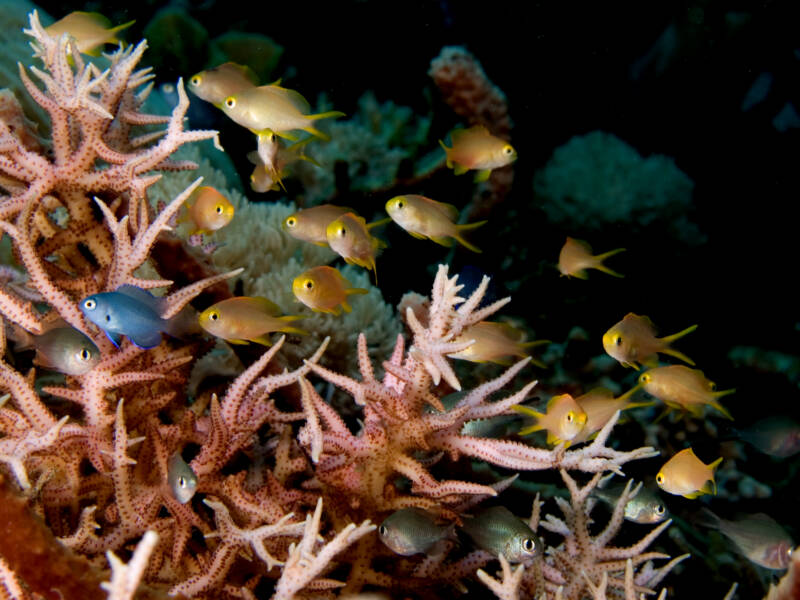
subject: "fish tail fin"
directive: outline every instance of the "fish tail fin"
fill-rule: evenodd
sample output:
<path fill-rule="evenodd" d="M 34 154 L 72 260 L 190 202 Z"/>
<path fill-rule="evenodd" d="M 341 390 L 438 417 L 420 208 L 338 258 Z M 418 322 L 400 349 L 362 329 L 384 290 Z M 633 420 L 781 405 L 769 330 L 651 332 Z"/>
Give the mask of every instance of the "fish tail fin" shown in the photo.
<path fill-rule="evenodd" d="M 725 408 L 721 404 L 715 400 L 709 402 L 710 407 L 711 406 L 722 414 L 729 420 L 734 420 L 734 419 L 730 412 Z M 733 390 L 729 390 L 729 392 Z"/>
<path fill-rule="evenodd" d="M 611 269 L 602 264 L 600 264 L 594 268 L 598 270 L 609 275 L 619 278 L 625 278 L 624 274 L 622 274 Z"/>
<path fill-rule="evenodd" d="M 117 36 L 118 33 L 131 26 L 137 21 L 132 20 L 127 22 L 120 25 L 113 27 L 107 32 L 113 36 L 109 39 L 111 43 L 116 43 L 121 42 Z"/>
<path fill-rule="evenodd" d="M 371 223 L 366 224 L 366 229 L 369 230 L 391 222 L 393 220 L 389 217 L 386 217 L 386 218 L 375 221 Z"/>
<path fill-rule="evenodd" d="M 592 257 L 600 262 L 601 262 L 609 258 L 626 250 L 626 248 L 618 248 Z"/>
<path fill-rule="evenodd" d="M 334 118 L 344 116 L 344 113 L 337 111 L 326 111 L 328 112 L 319 113 L 311 115 L 307 115 L 306 118 L 310 120 L 317 120 L 329 118 Z M 330 136 L 324 133 L 313 126 L 310 125 L 302 129 L 315 137 L 317 137 L 324 141 L 330 141 Z"/>
<path fill-rule="evenodd" d="M 550 340 L 533 340 L 535 341 L 525 342 L 518 344 L 520 351 L 520 356 L 529 358 L 531 363 L 532 364 L 540 368 L 546 369 L 547 365 L 543 362 L 531 356 L 529 350 L 540 345 L 544 345 L 552 343 Z"/>
<path fill-rule="evenodd" d="M 305 318 L 306 317 L 304 317 L 300 315 L 284 315 L 277 318 L 280 320 L 286 322 L 291 322 Z"/>
<path fill-rule="evenodd" d="M 681 352 L 672 348 L 667 348 L 660 350 L 661 353 L 669 355 L 679 359 L 688 364 L 695 367 L 695 362 L 688 357 L 688 356 Z"/>
<path fill-rule="evenodd" d="M 617 398 L 618 401 L 626 401 L 630 399 L 635 392 L 642 388 L 642 384 L 638 384 Z"/>
<path fill-rule="evenodd" d="M 330 141 L 330 136 L 312 126 L 309 126 L 302 129 L 312 135 L 324 141 Z"/>
<path fill-rule="evenodd" d="M 515 405 L 510 408 L 515 411 L 521 414 L 534 417 L 538 420 L 545 416 L 543 413 L 524 405 Z M 544 429 L 542 425 L 537 422 L 537 423 L 517 431 L 519 435 L 526 435 Z"/>
<path fill-rule="evenodd" d="M 674 334 L 661 338 L 661 342 L 670 343 L 696 330 L 699 325 L 695 324 L 691 326 Z"/>
<path fill-rule="evenodd" d="M 284 333 L 289 333 L 299 335 L 309 335 L 309 332 L 300 328 L 293 327 L 289 325 L 288 327 L 284 327 L 279 330 Z"/>
<path fill-rule="evenodd" d="M 484 221 L 460 225 L 456 225 L 456 234 L 452 237 L 465 247 L 470 250 L 477 253 L 482 253 L 482 250 L 473 244 L 464 239 L 461 232 L 477 229 L 483 225 L 488 221 Z"/>
<path fill-rule="evenodd" d="M 346 295 L 362 295 L 367 294 L 370 292 L 366 289 L 362 288 L 348 288 L 344 291 Z"/>

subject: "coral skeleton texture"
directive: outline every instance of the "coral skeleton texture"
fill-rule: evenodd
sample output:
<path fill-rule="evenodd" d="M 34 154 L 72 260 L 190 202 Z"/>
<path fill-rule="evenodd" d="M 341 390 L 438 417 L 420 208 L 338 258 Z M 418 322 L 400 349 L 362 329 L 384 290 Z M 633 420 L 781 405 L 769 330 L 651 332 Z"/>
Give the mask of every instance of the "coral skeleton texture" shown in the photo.
<path fill-rule="evenodd" d="M 154 244 L 173 235 L 169 224 L 200 179 L 155 211 L 147 193 L 163 171 L 194 169 L 195 163 L 170 159 L 181 144 L 216 138 L 216 132 L 183 130 L 188 100 L 179 80 L 177 105 L 169 117 L 140 113 L 153 74 L 137 67 L 147 43 L 114 51 L 106 71 L 86 62 L 68 36 L 50 37 L 32 12 L 28 31 L 43 67 L 19 67 L 26 90 L 50 117 L 53 133 L 46 150 L 27 143 L 21 131 L 0 120 L 0 230 L 11 238 L 19 268 L 4 271 L 1 290 L 0 388 L 7 393 L 0 407 L 0 470 L 27 509 L 5 525 L 17 535 L 0 534 L 0 578 L 6 597 L 83 597 L 56 587 L 41 593 L 24 562 L 37 560 L 10 546 L 26 531 L 49 530 L 47 563 L 34 565 L 43 570 L 101 573 L 111 598 L 132 598 L 139 585 L 146 596 L 180 595 L 197 598 L 324 597 L 378 590 L 418 597 L 438 597 L 448 587 L 476 586 L 476 577 L 500 598 L 632 597 L 654 589 L 679 558 L 655 570 L 651 561 L 668 557 L 646 549 L 669 523 L 656 527 L 627 549 L 609 545 L 622 526 L 623 507 L 634 492 L 628 487 L 603 531 L 589 535 L 590 492 L 604 472 L 620 472 L 626 462 L 658 454 L 649 446 L 623 452 L 607 445 L 618 416 L 611 419 L 592 442 L 579 447 L 540 448 L 517 441 L 476 437 L 460 433 L 467 422 L 515 413 L 511 407 L 524 401 L 536 384 L 533 380 L 494 400 L 526 368 L 528 358 L 465 393 L 454 407 L 445 410 L 441 390 L 463 388 L 447 356 L 470 344 L 455 341 L 465 328 L 487 318 L 508 302 L 507 298 L 480 309 L 488 277 L 466 299 L 445 265 L 438 268 L 426 314 L 405 312 L 413 337 L 409 346 L 401 334 L 378 376 L 363 332 L 356 342 L 359 379 L 324 366 L 326 338 L 314 354 L 291 369 L 270 369 L 286 342 L 283 337 L 232 380 L 220 395 L 202 389 L 190 403 L 185 392 L 189 373 L 206 342 L 164 337 L 157 347 L 145 350 L 125 340 L 117 349 L 77 308 L 83 297 L 131 283 L 146 289 L 167 288 L 161 318 L 174 317 L 210 286 L 241 275 L 242 269 L 213 274 L 179 289 L 160 275 Z M 442 476 L 441 465 L 479 461 L 514 471 L 560 470 L 571 499 L 557 501 L 563 517 L 548 515 L 539 523 L 542 504 L 537 498 L 530 524 L 564 539 L 541 559 L 512 568 L 501 555 L 499 579 L 490 575 L 491 553 L 450 544 L 445 554 L 397 559 L 380 542 L 374 527 L 397 508 L 420 507 L 456 525 L 480 504 L 513 484 L 514 476 L 493 484 Z M 16 327 L 38 335 L 59 318 L 92 338 L 102 353 L 101 361 L 89 371 L 40 388 L 35 367 L 18 370 L 5 335 Z M 199 480 L 195 497 L 179 503 L 168 483 L 168 463 L 176 453 L 185 459 Z M 352 397 L 352 414 L 343 416 L 321 396 L 327 381 Z M 584 486 L 579 485 L 566 470 L 595 474 Z M 141 125 L 164 125 L 158 133 L 139 131 Z M 86 568 L 62 569 L 77 557 Z M 154 274 L 144 277 L 138 269 L 147 262 Z"/>

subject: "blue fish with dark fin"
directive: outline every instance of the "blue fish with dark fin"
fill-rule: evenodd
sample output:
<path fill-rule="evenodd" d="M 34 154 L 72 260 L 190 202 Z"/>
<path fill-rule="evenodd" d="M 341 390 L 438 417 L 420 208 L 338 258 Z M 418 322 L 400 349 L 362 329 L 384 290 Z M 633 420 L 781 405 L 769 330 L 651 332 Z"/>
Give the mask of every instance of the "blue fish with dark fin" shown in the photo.
<path fill-rule="evenodd" d="M 161 332 L 170 333 L 170 321 L 161 318 L 163 300 L 136 286 L 126 284 L 119 287 L 116 291 L 93 294 L 80 301 L 80 309 L 88 320 L 104 331 L 115 346 L 119 347 L 123 335 L 128 337 L 135 346 L 145 349 L 155 347 L 161 343 Z"/>

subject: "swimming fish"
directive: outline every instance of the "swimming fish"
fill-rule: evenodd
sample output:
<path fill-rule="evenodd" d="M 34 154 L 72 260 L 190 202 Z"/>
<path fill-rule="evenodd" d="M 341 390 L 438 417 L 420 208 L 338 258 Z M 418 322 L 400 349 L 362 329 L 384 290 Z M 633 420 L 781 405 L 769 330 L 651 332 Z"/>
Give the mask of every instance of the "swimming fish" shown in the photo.
<path fill-rule="evenodd" d="M 325 204 L 301 210 L 285 218 L 282 224 L 282 229 L 294 238 L 324 246 L 328 246 L 327 235 L 327 229 L 328 225 L 346 213 L 350 212 L 354 209 L 328 204 Z"/>
<path fill-rule="evenodd" d="M 349 211 L 328 224 L 326 231 L 327 240 L 330 247 L 348 263 L 358 265 L 373 271 L 377 284 L 377 277 L 375 259 L 378 250 L 386 245 L 383 241 L 371 235 L 364 218 Z"/>
<path fill-rule="evenodd" d="M 733 416 L 717 401 L 721 397 L 734 393 L 735 389 L 716 391 L 716 384 L 705 377 L 702 371 L 681 365 L 672 365 L 648 370 L 639 377 L 639 382 L 647 393 L 657 398 L 665 403 L 669 409 L 680 409 L 688 412 L 695 417 L 703 416 L 702 405 L 708 405 L 719 411 L 727 418 L 733 420 Z"/>
<path fill-rule="evenodd" d="M 466 360 L 479 363 L 488 362 L 509 366 L 512 362 L 511 357 L 517 357 L 524 358 L 529 356 L 528 349 L 538 345 L 549 344 L 550 340 L 539 340 L 527 342 L 521 341 L 525 336 L 524 332 L 507 323 L 485 321 L 481 321 L 465 329 L 454 341 L 455 343 L 471 340 L 475 340 L 473 344 L 466 349 L 447 355 L 451 358 Z M 546 368 L 545 364 L 532 358 L 531 362 L 542 368 Z"/>
<path fill-rule="evenodd" d="M 604 260 L 625 250 L 625 248 L 618 248 L 599 255 L 593 255 L 591 246 L 584 241 L 567 237 L 566 241 L 560 252 L 558 266 L 561 275 L 569 277 L 573 276 L 583 280 L 588 278 L 586 270 L 592 268 L 616 277 L 625 277 L 602 264 Z"/>
<path fill-rule="evenodd" d="M 147 291 L 132 285 L 124 284 L 114 291 L 100 293 L 89 296 L 80 301 L 80 309 L 86 318 L 103 331 L 115 346 L 119 347 L 123 335 L 128 337 L 134 345 L 145 349 L 157 346 L 161 341 L 161 331 L 172 334 L 173 326 L 171 322 L 161 318 L 161 299 L 153 296 Z"/>
<path fill-rule="evenodd" d="M 332 111 L 309 115 L 310 107 L 307 101 L 296 91 L 282 87 L 276 84 L 271 84 L 242 90 L 226 97 L 221 108 L 235 122 L 257 134 L 271 131 L 277 135 L 294 141 L 298 137 L 290 132 L 297 130 L 302 130 L 324 140 L 330 139 L 327 135 L 315 128 L 313 124 L 316 120 L 344 116 L 344 112 Z"/>
<path fill-rule="evenodd" d="M 447 147 L 443 141 L 438 141 L 446 154 L 446 163 L 448 168 L 453 168 L 456 175 L 460 175 L 470 170 L 476 170 L 475 182 L 487 181 L 492 170 L 512 163 L 517 157 L 517 152 L 508 142 L 491 134 L 485 126 L 477 125 L 466 129 L 456 129 L 450 133 L 452 147 Z"/>
<path fill-rule="evenodd" d="M 543 551 L 543 546 L 541 541 L 533 530 L 521 519 L 517 517 L 509 510 L 501 505 L 484 509 L 471 518 L 464 518 L 463 530 L 478 547 L 491 553 L 495 556 L 502 554 L 511 563 L 529 562 L 541 555 Z"/>
<path fill-rule="evenodd" d="M 38 336 L 33 336 L 32 346 L 37 350 L 33 363 L 40 366 L 73 376 L 83 375 L 92 369 L 101 360 L 100 351 L 90 338 L 74 328 L 67 326 L 55 327 Z"/>
<path fill-rule="evenodd" d="M 551 398 L 548 402 L 546 412 L 542 413 L 524 405 L 516 405 L 512 408 L 520 413 L 529 415 L 537 418 L 537 423 L 519 431 L 519 435 L 524 435 L 541 430 L 547 430 L 547 444 L 558 444 L 565 441 L 567 448 L 573 439 L 578 435 L 586 424 L 587 415 L 570 394 L 562 394 Z"/>
<path fill-rule="evenodd" d="M 712 528 L 717 530 L 732 541 L 740 553 L 754 563 L 767 569 L 780 570 L 785 569 L 789 566 L 793 552 L 794 544 L 790 536 L 779 523 L 764 513 L 758 513 L 746 516 L 737 520 L 727 520 L 719 517 L 708 509 L 704 509 L 703 514 L 708 520 L 705 524 Z"/>
<path fill-rule="evenodd" d="M 660 488 L 670 494 L 679 495 L 692 499 L 704 494 L 716 494 L 716 484 L 714 478 L 714 471 L 721 462 L 722 457 L 707 465 L 698 459 L 690 447 L 677 453 L 662 466 L 656 477 L 656 482 Z"/>
<path fill-rule="evenodd" d="M 250 178 L 251 188 L 258 193 L 264 193 L 271 190 L 285 189 L 281 180 L 286 176 L 287 167 L 297 161 L 303 160 L 319 166 L 315 160 L 303 153 L 306 145 L 315 138 L 310 137 L 285 147 L 281 146 L 276 136 L 271 135 L 274 142 L 262 142 L 263 135 L 259 135 L 259 150 L 248 153 L 247 157 L 249 161 L 255 165 Z"/>
<path fill-rule="evenodd" d="M 324 312 L 333 314 L 337 316 L 341 314 L 341 309 L 349 313 L 352 309 L 347 301 L 347 296 L 354 294 L 367 294 L 368 290 L 361 288 L 353 288 L 351 285 L 337 269 L 327 266 L 319 266 L 308 270 L 295 278 L 292 285 L 293 293 L 298 300 L 316 312 Z"/>
<path fill-rule="evenodd" d="M 280 315 L 281 311 L 277 305 L 264 297 L 235 297 L 216 303 L 202 312 L 199 317 L 199 324 L 208 333 L 234 344 L 245 344 L 250 341 L 268 346 L 272 344 L 267 334 L 279 331 L 284 333 L 307 334 L 304 330 L 293 327 L 289 323 L 304 317 L 297 315 Z"/>
<path fill-rule="evenodd" d="M 752 445 L 761 452 L 779 458 L 785 458 L 790 457 L 800 452 L 800 423 L 787 416 L 769 416 L 743 429 L 736 430 L 737 437 Z"/>
<path fill-rule="evenodd" d="M 441 203 L 420 195 L 404 195 L 395 197 L 386 202 L 385 208 L 392 220 L 414 237 L 420 239 L 430 239 L 438 244 L 449 247 L 456 241 L 472 251 L 480 253 L 480 249 L 467 241 L 462 237 L 461 232 L 476 229 L 487 222 L 483 221 L 458 226 L 455 222 L 458 218 L 458 209 L 450 204 Z"/>
<path fill-rule="evenodd" d="M 624 366 L 640 369 L 639 363 L 655 368 L 658 364 L 658 353 L 663 353 L 677 358 L 693 366 L 695 363 L 684 354 L 670 347 L 672 342 L 694 331 L 698 325 L 693 325 L 677 333 L 661 338 L 656 337 L 656 330 L 651 320 L 645 316 L 640 316 L 629 312 L 623 319 L 608 330 L 603 336 L 602 340 L 605 352 Z"/>
<path fill-rule="evenodd" d="M 119 32 L 132 25 L 136 21 L 130 21 L 117 26 L 112 26 L 111 22 L 104 16 L 96 12 L 90 12 L 74 11 L 51 25 L 45 28 L 46 33 L 56 38 L 65 33 L 75 38 L 79 52 L 95 56 L 99 56 L 104 45 L 110 43 L 118 44 L 120 40 L 117 36 Z"/>
<path fill-rule="evenodd" d="M 442 540 L 455 537 L 454 524 L 438 524 L 431 514 L 419 508 L 412 507 L 398 510 L 387 517 L 378 528 L 378 533 L 381 541 L 395 553 L 404 556 L 410 556 L 415 554 L 428 552 L 436 544 Z"/>
<path fill-rule="evenodd" d="M 232 62 L 226 62 L 214 68 L 202 71 L 192 76 L 189 81 L 189 88 L 195 95 L 219 108 L 227 97 L 258 85 L 258 77 L 249 67 Z"/>
<path fill-rule="evenodd" d="M 209 186 L 202 186 L 195 189 L 187 200 L 187 217 L 193 222 L 195 229 L 190 233 L 195 234 L 208 234 L 218 230 L 227 225 L 233 218 L 235 210 L 233 204 L 224 196 L 214 188 Z"/>
<path fill-rule="evenodd" d="M 656 491 L 642 485 L 636 495 L 626 503 L 624 511 L 624 519 L 641 524 L 656 524 L 662 522 L 668 518 L 668 510 Z M 616 506 L 625 488 L 625 483 L 601 486 L 603 479 L 593 491 L 592 495 L 608 505 L 613 510 Z"/>
<path fill-rule="evenodd" d="M 611 390 L 601 387 L 595 388 L 584 394 L 575 398 L 576 402 L 586 414 L 586 422 L 583 428 L 572 440 L 572 444 L 577 444 L 590 440 L 604 427 L 617 411 L 652 405 L 652 402 L 631 403 L 629 398 L 642 386 L 637 386 L 616 398 Z"/>
<path fill-rule="evenodd" d="M 197 476 L 188 464 L 181 457 L 180 453 L 177 452 L 170 457 L 168 464 L 168 483 L 173 495 L 178 502 L 184 504 L 191 500 L 196 491 L 198 482 Z"/>

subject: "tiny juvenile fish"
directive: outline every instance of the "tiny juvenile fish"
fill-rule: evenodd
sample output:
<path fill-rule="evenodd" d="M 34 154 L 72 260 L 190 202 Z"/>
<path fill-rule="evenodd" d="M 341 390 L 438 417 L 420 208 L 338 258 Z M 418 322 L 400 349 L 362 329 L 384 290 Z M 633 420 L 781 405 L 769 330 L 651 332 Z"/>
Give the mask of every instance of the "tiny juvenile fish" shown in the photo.
<path fill-rule="evenodd" d="M 306 145 L 315 138 L 308 138 L 285 147 L 281 146 L 274 134 L 259 135 L 259 150 L 248 153 L 247 157 L 250 162 L 254 164 L 254 168 L 250 178 L 251 188 L 258 193 L 264 193 L 271 190 L 285 189 L 282 182 L 288 167 L 299 160 L 303 160 L 319 166 L 317 162 L 303 153 Z M 272 137 L 273 142 L 261 141 Z"/>
<path fill-rule="evenodd" d="M 612 270 L 603 264 L 603 260 L 626 250 L 622 247 L 599 255 L 593 255 L 591 247 L 587 242 L 567 237 L 566 241 L 560 252 L 558 268 L 562 276 L 575 277 L 582 279 L 588 279 L 587 269 L 595 269 L 616 277 L 624 277 L 623 275 Z"/>
<path fill-rule="evenodd" d="M 381 541 L 395 553 L 404 556 L 427 552 L 442 540 L 455 537 L 453 524 L 446 525 L 438 524 L 431 514 L 421 509 L 412 507 L 398 510 L 387 517 L 378 528 L 378 533 Z"/>
<path fill-rule="evenodd" d="M 348 263 L 358 265 L 373 271 L 377 282 L 375 258 L 379 249 L 385 246 L 385 242 L 369 234 L 369 228 L 363 218 L 349 211 L 328 224 L 326 231 L 328 245 Z"/>
<path fill-rule="evenodd" d="M 582 443 L 591 439 L 604 427 L 617 411 L 644 406 L 650 406 L 653 402 L 631 403 L 630 399 L 634 392 L 638 390 L 638 385 L 619 397 L 615 397 L 612 391 L 602 387 L 593 389 L 586 393 L 575 398 L 576 402 L 586 414 L 586 422 L 583 428 L 572 440 L 572 444 Z"/>
<path fill-rule="evenodd" d="M 452 147 L 447 147 L 443 141 L 438 141 L 446 154 L 446 163 L 448 168 L 452 168 L 457 176 L 471 170 L 477 171 L 474 182 L 486 181 L 489 177 L 492 170 L 512 163 L 517 157 L 517 152 L 508 142 L 491 134 L 485 126 L 477 125 L 466 129 L 456 129 L 450 133 Z"/>
<path fill-rule="evenodd" d="M 716 391 L 716 384 L 705 377 L 702 371 L 681 365 L 672 365 L 648 370 L 639 377 L 639 382 L 647 393 L 657 398 L 665 403 L 669 409 L 679 409 L 689 412 L 692 416 L 700 418 L 703 414 L 703 405 L 708 405 L 716 409 L 727 418 L 732 420 L 733 416 L 717 401 L 720 397 L 734 393 L 734 389 Z"/>
<path fill-rule="evenodd" d="M 475 229 L 486 223 L 485 221 L 461 225 L 454 223 L 458 218 L 458 209 L 450 204 L 441 203 L 420 195 L 405 195 L 395 197 L 387 201 L 385 208 L 392 220 L 414 237 L 420 239 L 430 239 L 438 244 L 448 247 L 452 246 L 455 240 L 468 249 L 480 253 L 480 249 L 467 241 L 462 237 L 461 232 Z"/>
<path fill-rule="evenodd" d="M 481 321 L 465 329 L 459 337 L 453 341 L 458 342 L 476 340 L 473 344 L 466 349 L 447 355 L 451 358 L 460 359 L 478 363 L 489 362 L 509 366 L 512 362 L 511 357 L 525 358 L 529 356 L 528 349 L 539 345 L 551 343 L 549 340 L 539 340 L 528 342 L 521 341 L 525 336 L 524 332 L 506 323 L 485 321 Z M 542 368 L 547 366 L 541 362 L 532 358 L 531 362 Z"/>
<path fill-rule="evenodd" d="M 195 95 L 219 108 L 227 97 L 258 85 L 258 77 L 249 67 L 232 62 L 226 62 L 214 68 L 202 71 L 192 76 L 189 81 L 189 88 Z"/>
<path fill-rule="evenodd" d="M 92 340 L 81 332 L 71 327 L 67 326 L 51 329 L 33 339 L 33 345 L 37 352 L 34 363 L 40 366 L 58 371 L 65 374 L 75 376 L 82 375 L 91 370 L 101 360 L 100 352 Z"/>
<path fill-rule="evenodd" d="M 524 405 L 517 405 L 512 408 L 518 412 L 536 417 L 537 423 L 519 431 L 520 436 L 541 430 L 547 430 L 547 444 L 558 444 L 564 441 L 568 447 L 572 440 L 579 434 L 586 424 L 587 415 L 570 394 L 563 394 L 551 398 L 547 405 L 546 413 L 542 413 Z"/>
<path fill-rule="evenodd" d="M 195 189 L 187 200 L 187 215 L 194 225 L 193 234 L 208 234 L 218 230 L 227 225 L 233 218 L 235 209 L 232 203 L 224 196 L 214 188 L 209 186 L 202 186 Z"/>
<path fill-rule="evenodd" d="M 656 524 L 662 522 L 668 518 L 668 510 L 656 491 L 642 485 L 635 497 L 630 499 L 625 506 L 624 519 L 641 524 Z M 603 487 L 596 487 L 592 495 L 608 505 L 613 510 L 616 506 L 625 488 L 625 483 L 621 484 L 609 485 Z"/>
<path fill-rule="evenodd" d="M 180 453 L 177 452 L 170 457 L 168 464 L 168 483 L 175 499 L 182 504 L 188 503 L 195 494 L 198 482 L 197 476 L 188 464 L 181 457 Z"/>
<path fill-rule="evenodd" d="M 221 108 L 233 121 L 257 134 L 265 133 L 270 131 L 281 137 L 295 141 L 298 137 L 290 132 L 297 130 L 303 130 L 321 139 L 328 140 L 328 136 L 314 127 L 313 123 L 317 120 L 344 116 L 344 112 L 332 111 L 309 115 L 310 105 L 297 91 L 281 87 L 275 83 L 241 90 L 226 97 L 222 104 Z"/>
<path fill-rule="evenodd" d="M 704 494 L 716 494 L 716 484 L 714 478 L 714 469 L 723 461 L 721 457 L 706 466 L 694 453 L 691 446 L 677 453 L 663 465 L 656 477 L 656 482 L 660 488 L 670 494 L 679 495 L 692 499 Z"/>
<path fill-rule="evenodd" d="M 727 520 L 719 517 L 708 509 L 704 509 L 703 513 L 708 519 L 708 526 L 719 531 L 733 542 L 739 552 L 752 562 L 767 569 L 780 570 L 785 569 L 789 566 L 793 552 L 794 544 L 791 538 L 781 525 L 764 513 L 758 513 L 746 516 L 737 520 Z"/>
<path fill-rule="evenodd" d="M 336 206 L 328 203 L 314 207 L 301 210 L 285 218 L 282 224 L 282 229 L 295 238 L 322 246 L 328 246 L 327 235 L 327 228 L 329 224 L 348 212 L 353 212 L 352 208 Z"/>
<path fill-rule="evenodd" d="M 277 305 L 264 297 L 235 297 L 216 303 L 202 312 L 199 317 L 199 324 L 208 333 L 234 344 L 245 344 L 249 341 L 268 346 L 271 344 L 268 334 L 272 332 L 280 332 L 300 334 L 307 334 L 304 330 L 293 327 L 289 323 L 304 317 L 297 315 L 280 315 L 281 311 Z"/>
<path fill-rule="evenodd" d="M 128 337 L 132 343 L 141 348 L 153 348 L 161 342 L 161 332 L 170 333 L 173 329 L 171 322 L 161 318 L 161 300 L 153 296 L 147 291 L 132 285 L 126 284 L 119 287 L 115 291 L 95 294 L 81 300 L 80 309 L 89 321 L 105 332 L 114 345 L 119 347 L 123 335 Z"/>
<path fill-rule="evenodd" d="M 56 38 L 65 33 L 75 38 L 79 52 L 95 56 L 99 56 L 104 45 L 110 43 L 118 44 L 120 40 L 116 35 L 136 21 L 130 21 L 117 26 L 112 26 L 111 22 L 102 14 L 95 12 L 74 11 L 51 25 L 45 28 L 46 33 Z"/>
<path fill-rule="evenodd" d="M 318 266 L 303 273 L 294 279 L 292 287 L 295 297 L 304 304 L 316 312 L 324 312 L 333 314 L 337 316 L 341 314 L 341 309 L 349 313 L 352 309 L 347 300 L 347 295 L 360 294 L 367 294 L 368 290 L 361 288 L 353 288 L 351 285 L 337 269 L 327 266 Z"/>
<path fill-rule="evenodd" d="M 760 420 L 746 428 L 736 431 L 737 437 L 752 445 L 761 452 L 779 458 L 785 458 L 790 457 L 800 452 L 800 424 L 788 416 L 771 416 Z"/>
<path fill-rule="evenodd" d="M 656 367 L 658 363 L 658 353 L 663 353 L 677 358 L 693 366 L 695 363 L 684 354 L 672 348 L 670 344 L 674 341 L 694 331 L 698 325 L 693 325 L 677 333 L 661 338 L 656 337 L 656 330 L 651 320 L 645 316 L 640 316 L 629 312 L 623 319 L 608 330 L 603 336 L 602 340 L 605 352 L 624 366 L 639 369 L 640 363 L 650 367 Z"/>
<path fill-rule="evenodd" d="M 472 518 L 465 518 L 463 526 L 464 531 L 478 547 L 491 553 L 495 556 L 502 554 L 511 563 L 529 562 L 541 555 L 543 551 L 543 544 L 536 534 L 524 521 L 517 517 L 506 508 L 501 506 L 497 506 L 482 510 Z"/>

